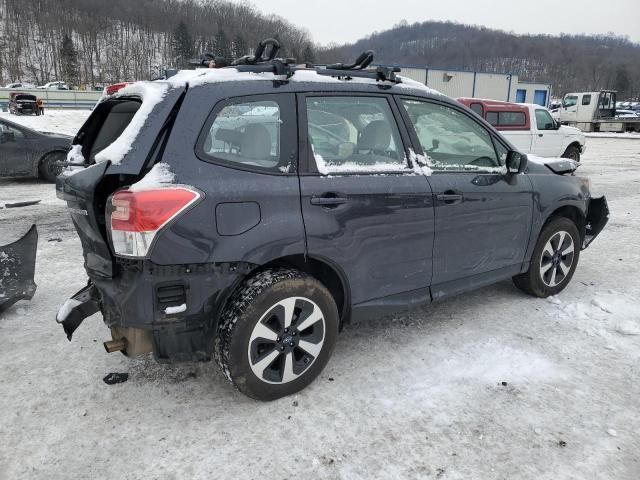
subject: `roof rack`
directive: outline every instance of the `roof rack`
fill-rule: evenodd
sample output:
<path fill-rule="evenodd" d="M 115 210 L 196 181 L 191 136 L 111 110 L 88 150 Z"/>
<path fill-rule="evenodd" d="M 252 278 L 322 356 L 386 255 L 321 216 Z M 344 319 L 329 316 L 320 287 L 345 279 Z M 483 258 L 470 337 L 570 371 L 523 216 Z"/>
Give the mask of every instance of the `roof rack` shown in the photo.
<path fill-rule="evenodd" d="M 216 63 L 220 63 L 223 68 L 234 68 L 241 72 L 270 73 L 288 78 L 292 77 L 297 70 L 314 70 L 320 75 L 336 77 L 346 80 L 350 80 L 355 77 L 372 79 L 379 82 L 387 81 L 395 83 L 402 83 L 402 79 L 397 74 L 402 70 L 398 67 L 388 67 L 380 66 L 373 68 L 366 69 L 373 62 L 374 50 L 368 50 L 359 55 L 353 63 L 349 64 L 336 63 L 324 66 L 296 66 L 294 58 L 275 58 L 280 48 L 280 42 L 273 38 L 267 38 L 259 43 L 253 55 L 247 55 L 234 60 L 229 66 L 226 61 L 218 62 L 219 57 L 215 58 Z M 195 66 L 206 66 L 214 58 L 211 53 L 204 52 L 200 60 L 192 60 L 191 64 Z"/>

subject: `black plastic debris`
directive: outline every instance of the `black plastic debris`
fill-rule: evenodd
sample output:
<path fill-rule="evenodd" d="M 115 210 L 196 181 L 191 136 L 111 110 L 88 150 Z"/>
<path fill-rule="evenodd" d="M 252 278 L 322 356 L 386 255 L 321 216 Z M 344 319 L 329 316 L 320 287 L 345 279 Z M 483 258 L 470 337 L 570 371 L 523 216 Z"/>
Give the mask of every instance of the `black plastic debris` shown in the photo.
<path fill-rule="evenodd" d="M 129 374 L 127 373 L 117 373 L 113 372 L 104 377 L 103 380 L 107 385 L 112 385 L 126 382 L 129 378 Z"/>

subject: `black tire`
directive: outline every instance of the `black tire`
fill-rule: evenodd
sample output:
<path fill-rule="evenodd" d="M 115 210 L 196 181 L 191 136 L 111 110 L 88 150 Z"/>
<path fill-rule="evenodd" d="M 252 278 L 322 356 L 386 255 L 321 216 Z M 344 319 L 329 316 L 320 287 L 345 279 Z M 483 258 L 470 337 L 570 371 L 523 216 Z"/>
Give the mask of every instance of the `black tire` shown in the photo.
<path fill-rule="evenodd" d="M 514 283 L 518 288 L 526 293 L 542 298 L 555 295 L 564 289 L 569 283 L 574 273 L 578 263 L 581 245 L 580 236 L 578 229 L 573 221 L 565 217 L 552 217 L 542 229 L 532 256 L 530 266 L 528 271 L 513 278 Z M 568 234 L 571 238 L 573 248 L 570 259 L 568 254 L 563 256 L 562 252 L 568 250 L 568 241 L 565 236 L 563 243 L 557 247 L 557 252 L 550 256 L 546 249 L 548 241 L 555 252 L 554 241 L 561 241 L 561 232 Z M 552 270 L 557 271 L 551 282 L 549 276 L 554 275 Z M 563 273 L 569 262 L 568 272 Z M 559 282 L 557 275 L 561 275 Z M 553 285 L 556 280 L 557 284 Z"/>
<path fill-rule="evenodd" d="M 62 172 L 63 166 L 57 165 L 55 164 L 66 160 L 66 154 L 62 152 L 54 152 L 46 155 L 41 161 L 39 167 L 39 177 L 44 180 L 48 182 L 55 182 L 58 175 Z"/>
<path fill-rule="evenodd" d="M 569 145 L 563 154 L 562 153 L 562 158 L 567 158 L 576 161 L 576 162 L 580 162 L 581 154 L 580 149 L 574 145 L 570 145 L 570 147 Z"/>
<path fill-rule="evenodd" d="M 283 268 L 260 272 L 243 283 L 232 295 L 220 319 L 215 345 L 215 358 L 225 376 L 243 393 L 252 398 L 263 401 L 270 401 L 298 392 L 310 384 L 320 373 L 326 365 L 332 353 L 338 335 L 339 317 L 335 301 L 329 291 L 316 279 L 296 270 Z M 286 311 L 279 302 L 293 302 L 290 330 L 284 333 L 281 317 L 286 317 Z M 303 349 L 303 342 L 316 344 L 319 349 L 315 356 Z M 269 335 L 277 335 L 277 339 L 268 339 L 256 334 L 265 325 L 270 329 Z M 320 319 L 306 326 L 302 324 L 319 315 Z M 292 366 L 287 380 L 287 364 Z M 262 378 L 255 373 L 256 369 L 262 373 Z M 296 326 L 303 326 L 302 330 L 296 330 Z"/>

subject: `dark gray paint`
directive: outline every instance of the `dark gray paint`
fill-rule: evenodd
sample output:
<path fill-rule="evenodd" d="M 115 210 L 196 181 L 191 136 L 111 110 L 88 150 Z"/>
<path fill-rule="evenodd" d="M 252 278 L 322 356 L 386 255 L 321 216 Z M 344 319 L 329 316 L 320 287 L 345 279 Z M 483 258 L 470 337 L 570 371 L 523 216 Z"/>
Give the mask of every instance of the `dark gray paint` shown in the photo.
<path fill-rule="evenodd" d="M 70 149 L 72 137 L 63 135 L 41 133 L 15 123 L 3 118 L 0 123 L 8 126 L 19 131 L 23 134 L 23 138 L 18 138 L 0 143 L 0 177 L 38 177 L 40 162 L 49 154 L 56 152 L 66 153 Z"/>
<path fill-rule="evenodd" d="M 393 312 L 504 279 L 525 270 L 542 225 L 557 208 L 569 206 L 585 218 L 590 198 L 585 184 L 579 177 L 556 175 L 544 166 L 531 164 L 525 174 L 499 174 L 439 173 L 427 178 L 408 169 L 403 174 L 318 176 L 312 157 L 308 153 L 303 115 L 296 121 L 296 101 L 309 92 L 387 95 L 393 105 L 391 93 L 444 104 L 466 111 L 455 101 L 408 86 L 363 83 L 243 82 L 232 81 L 189 88 L 181 101 L 182 89 L 174 89 L 155 110 L 127 161 L 119 166 L 95 166 L 59 182 L 58 189 L 71 207 L 87 210 L 86 218 L 73 215 L 85 252 L 88 274 L 99 290 L 107 324 L 153 329 L 157 356 L 168 359 L 203 358 L 203 349 L 211 348 L 217 319 L 226 299 L 247 274 L 262 266 L 288 262 L 303 266 L 310 258 L 334 271 L 341 282 L 347 304 L 344 311 L 360 317 Z M 158 234 L 149 260 L 117 262 L 111 253 L 104 226 L 104 206 L 108 196 L 118 187 L 135 182 L 155 161 L 168 162 L 177 182 L 192 186 L 205 194 L 200 202 Z M 198 146 L 202 128 L 211 113 L 235 97 L 277 98 L 280 103 L 283 124 L 282 153 L 293 161 L 288 173 L 272 173 L 232 167 L 204 156 Z M 188 311 L 169 320 L 158 310 L 153 296 L 158 286 L 177 282 L 186 287 Z M 414 131 L 393 107 L 405 147 L 421 152 Z M 180 107 L 165 145 L 159 145 L 155 139 L 175 106 Z M 437 195 L 451 190 L 460 192 L 464 200 L 456 205 L 438 202 Z M 331 206 L 312 204 L 312 197 L 341 196 L 346 202 Z M 488 123 L 473 115 L 504 147 L 513 148 Z M 232 204 L 244 205 L 236 213 Z"/>

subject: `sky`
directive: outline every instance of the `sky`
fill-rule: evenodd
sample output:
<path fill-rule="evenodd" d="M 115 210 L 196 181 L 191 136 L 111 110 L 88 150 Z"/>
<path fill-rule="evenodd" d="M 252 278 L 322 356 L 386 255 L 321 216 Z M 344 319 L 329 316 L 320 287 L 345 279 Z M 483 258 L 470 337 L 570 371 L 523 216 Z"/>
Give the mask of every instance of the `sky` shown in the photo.
<path fill-rule="evenodd" d="M 277 14 L 308 30 L 316 42 L 323 44 L 352 42 L 376 31 L 386 30 L 404 19 L 411 23 L 429 20 L 453 21 L 461 23 L 479 25 L 513 32 L 518 34 L 531 33 L 557 34 L 562 33 L 612 33 L 629 37 L 633 42 L 640 42 L 640 0 L 437 0 L 324 0 L 320 1 L 290 0 L 250 0 L 264 14 Z"/>

